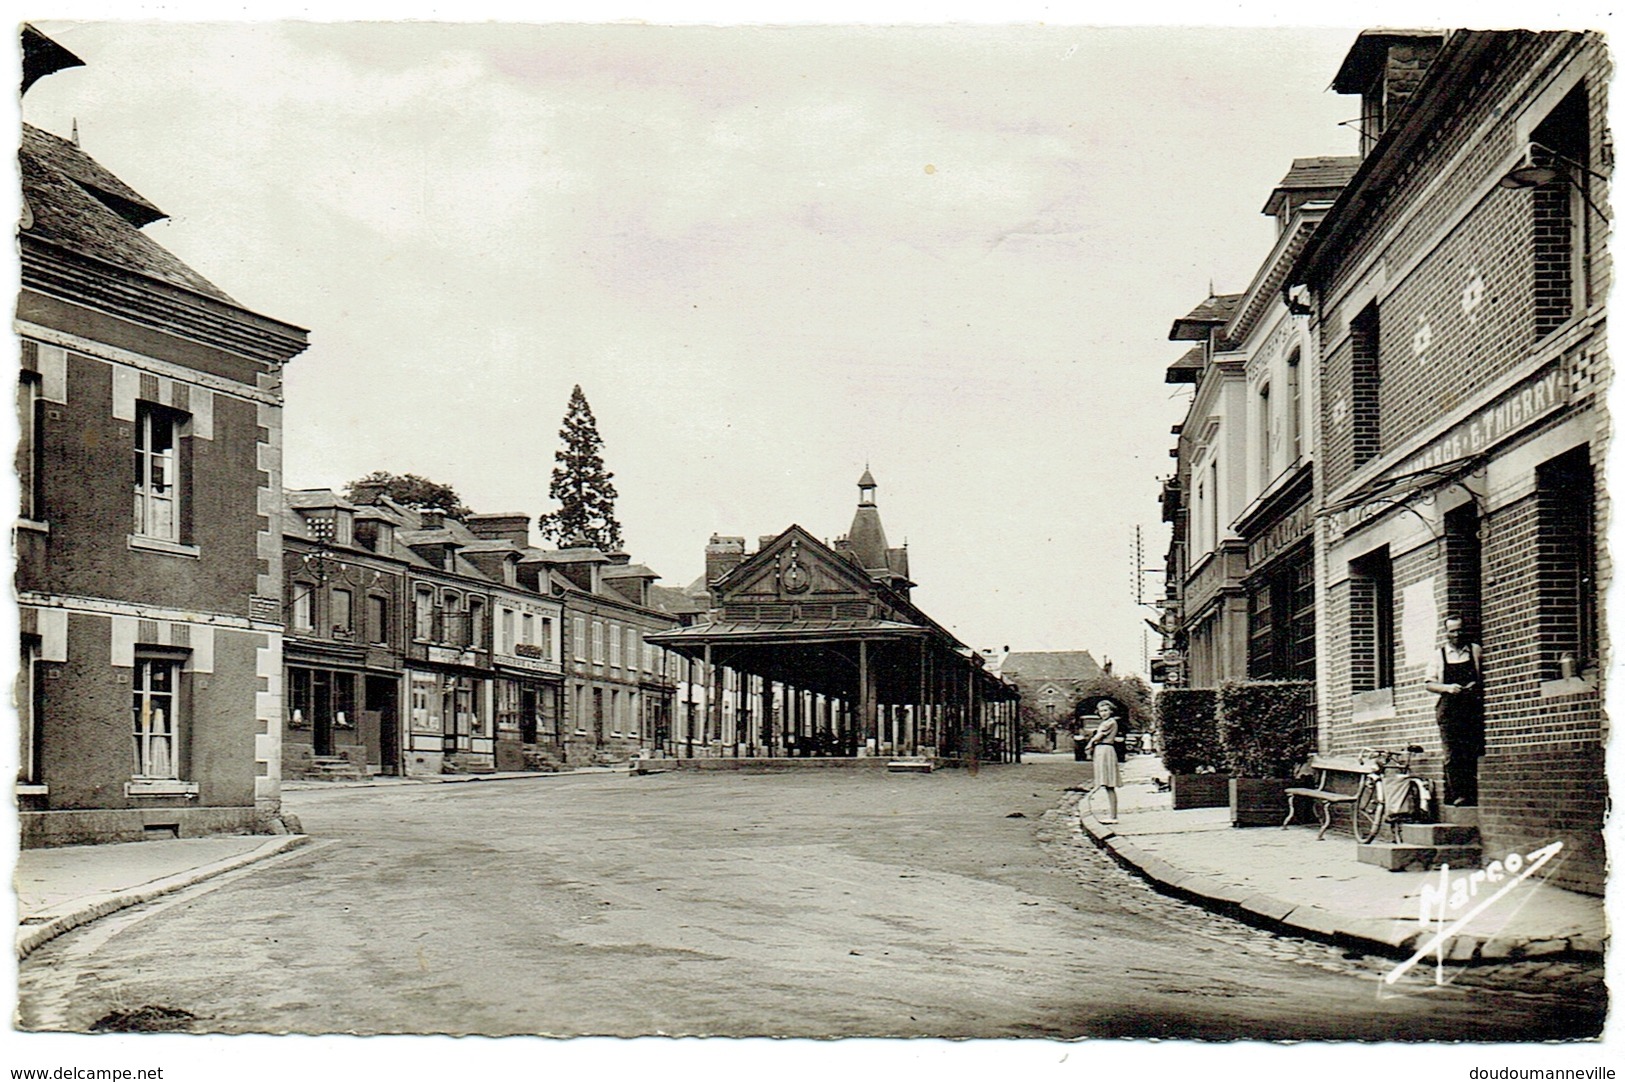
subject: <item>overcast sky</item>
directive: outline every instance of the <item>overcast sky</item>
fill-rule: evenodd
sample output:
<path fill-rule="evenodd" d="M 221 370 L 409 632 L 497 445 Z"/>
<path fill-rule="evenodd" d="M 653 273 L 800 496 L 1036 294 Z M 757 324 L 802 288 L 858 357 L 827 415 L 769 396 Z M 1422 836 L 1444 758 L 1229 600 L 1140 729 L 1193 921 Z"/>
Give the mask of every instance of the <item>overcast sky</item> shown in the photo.
<path fill-rule="evenodd" d="M 1134 604 L 1131 544 L 1138 524 L 1153 568 L 1167 543 L 1155 498 L 1188 389 L 1166 386 L 1162 372 L 1186 347 L 1166 340 L 1171 323 L 1209 293 L 1245 290 L 1274 233 L 1259 209 L 1295 156 L 1354 153 L 1357 102 L 1326 89 L 1356 30 L 1094 29 L 1054 26 L 928 28 L 248 23 L 233 25 L 41 23 L 88 64 L 41 81 L 23 103 L 27 121 L 66 136 L 76 117 L 83 148 L 172 215 L 147 232 L 249 308 L 311 329 L 311 348 L 287 368 L 285 481 L 292 487 L 339 486 L 373 469 L 418 473 L 453 485 L 477 511 L 542 513 L 570 386 L 580 383 L 597 415 L 629 550 L 677 586 L 698 577 L 711 532 L 759 537 L 798 523 L 827 539 L 846 532 L 867 463 L 892 545 L 908 542 L 919 604 L 971 646 L 1083 650 L 1140 669 L 1145 610 Z"/>

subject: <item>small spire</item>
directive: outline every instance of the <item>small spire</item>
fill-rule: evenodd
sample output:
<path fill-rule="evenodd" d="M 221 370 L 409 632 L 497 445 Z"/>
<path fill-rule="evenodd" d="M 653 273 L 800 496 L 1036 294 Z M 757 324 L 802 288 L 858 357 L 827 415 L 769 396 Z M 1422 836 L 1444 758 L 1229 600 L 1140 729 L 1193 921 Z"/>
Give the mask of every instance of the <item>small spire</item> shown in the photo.
<path fill-rule="evenodd" d="M 80 135 L 76 116 L 72 120 L 71 137 L 71 141 L 75 147 L 80 147 Z"/>

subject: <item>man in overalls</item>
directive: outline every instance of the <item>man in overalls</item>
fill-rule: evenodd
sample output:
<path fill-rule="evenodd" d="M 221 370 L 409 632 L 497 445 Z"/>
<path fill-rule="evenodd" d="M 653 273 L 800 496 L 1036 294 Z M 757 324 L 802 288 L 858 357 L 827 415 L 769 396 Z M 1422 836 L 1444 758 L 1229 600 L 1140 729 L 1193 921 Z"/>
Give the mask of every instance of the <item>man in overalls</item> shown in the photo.
<path fill-rule="evenodd" d="M 1462 618 L 1452 612 L 1444 617 L 1445 643 L 1430 663 L 1425 689 L 1438 695 L 1436 715 L 1444 751 L 1444 801 L 1455 806 L 1477 805 L 1477 766 L 1485 748 L 1482 683 L 1481 650 L 1479 645 L 1468 640 Z"/>

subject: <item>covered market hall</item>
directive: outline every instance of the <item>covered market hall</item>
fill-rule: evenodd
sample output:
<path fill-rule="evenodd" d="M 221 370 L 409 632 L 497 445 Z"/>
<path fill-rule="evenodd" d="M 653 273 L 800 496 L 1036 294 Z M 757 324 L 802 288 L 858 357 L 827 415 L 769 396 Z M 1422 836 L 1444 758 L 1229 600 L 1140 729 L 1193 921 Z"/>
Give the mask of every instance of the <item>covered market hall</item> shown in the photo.
<path fill-rule="evenodd" d="M 710 610 L 691 625 L 650 635 L 648 641 L 682 656 L 702 671 L 686 683 L 694 700 L 700 687 L 725 688 L 737 699 L 727 711 L 721 694 L 676 705 L 670 747 L 676 756 L 820 757 L 911 756 L 964 764 L 1019 761 L 1018 690 L 985 667 L 984 659 L 911 604 L 906 548 L 888 548 L 874 499 L 875 481 L 866 469 L 851 532 L 829 546 L 798 525 L 762 540 L 756 553 L 747 556 L 743 538 L 713 537 L 706 551 Z M 741 678 L 724 679 L 725 669 Z"/>

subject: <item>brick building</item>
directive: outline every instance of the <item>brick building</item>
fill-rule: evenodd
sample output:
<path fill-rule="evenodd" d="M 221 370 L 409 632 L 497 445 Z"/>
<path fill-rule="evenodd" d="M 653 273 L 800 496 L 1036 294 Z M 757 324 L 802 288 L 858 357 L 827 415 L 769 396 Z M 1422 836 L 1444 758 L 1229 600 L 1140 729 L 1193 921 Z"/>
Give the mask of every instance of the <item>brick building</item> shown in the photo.
<path fill-rule="evenodd" d="M 18 393 L 21 512 L 15 531 L 21 637 L 19 798 L 23 845 L 45 845 L 260 829 L 279 812 L 282 645 L 281 513 L 282 366 L 307 346 L 303 329 L 251 312 L 140 231 L 166 215 L 71 141 L 24 124 L 19 158 L 24 204 L 19 236 L 21 283 L 14 326 L 22 341 Z M 24 30 L 25 83 L 80 61 L 31 28 Z"/>
<path fill-rule="evenodd" d="M 1374 31 L 1360 34 L 1332 85 L 1363 101 L 1362 162 L 1294 264 L 1286 286 L 1309 311 L 1320 366 L 1317 498 L 1321 585 L 1320 743 L 1328 751 L 1421 743 L 1436 774 L 1441 746 L 1423 673 L 1439 649 L 1441 616 L 1460 612 L 1484 650 L 1487 749 L 1480 766 L 1479 824 L 1488 857 L 1564 841 L 1554 881 L 1599 893 L 1603 883 L 1603 594 L 1610 574 L 1600 532 L 1609 508 L 1602 468 L 1609 429 L 1604 396 L 1609 377 L 1606 348 L 1608 138 L 1605 123 L 1609 62 L 1600 36 L 1580 33 Z"/>
<path fill-rule="evenodd" d="M 394 522 L 372 508 L 359 508 L 327 489 L 287 492 L 284 520 L 285 676 L 285 720 L 282 760 L 284 778 L 401 772 L 401 688 L 405 648 L 401 618 L 406 595 L 407 563 L 389 543 Z"/>

